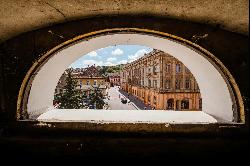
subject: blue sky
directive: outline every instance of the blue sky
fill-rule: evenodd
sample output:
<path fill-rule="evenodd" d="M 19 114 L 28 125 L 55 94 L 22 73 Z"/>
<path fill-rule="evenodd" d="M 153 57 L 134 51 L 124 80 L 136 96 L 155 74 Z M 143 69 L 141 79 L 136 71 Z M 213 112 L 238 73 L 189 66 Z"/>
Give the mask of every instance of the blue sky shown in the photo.
<path fill-rule="evenodd" d="M 125 64 L 129 62 L 131 62 L 143 56 L 144 54 L 149 52 L 153 50 L 152 48 L 144 46 L 136 45 L 114 45 L 116 46 L 111 46 L 95 50 L 83 56 L 69 66 L 69 67 L 78 68 L 83 68 L 94 64 L 97 66 L 111 66 L 119 64 Z"/>

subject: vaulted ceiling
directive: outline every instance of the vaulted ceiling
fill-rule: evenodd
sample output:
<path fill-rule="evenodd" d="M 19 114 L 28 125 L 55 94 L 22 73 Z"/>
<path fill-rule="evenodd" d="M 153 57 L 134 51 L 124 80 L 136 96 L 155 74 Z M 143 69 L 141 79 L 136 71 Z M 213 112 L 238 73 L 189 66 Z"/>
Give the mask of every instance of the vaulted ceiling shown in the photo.
<path fill-rule="evenodd" d="M 219 26 L 220 28 L 246 35 L 249 35 L 249 4 L 248 0 L 177 0 L 117 0 L 52 0 L 54 1 L 46 0 L 0 0 L 0 43 L 19 34 L 51 25 L 78 19 L 93 17 L 103 15 L 117 15 L 126 14 L 135 16 L 138 15 L 148 15 L 172 18 L 186 21 L 197 22 L 207 24 L 214 26 Z"/>

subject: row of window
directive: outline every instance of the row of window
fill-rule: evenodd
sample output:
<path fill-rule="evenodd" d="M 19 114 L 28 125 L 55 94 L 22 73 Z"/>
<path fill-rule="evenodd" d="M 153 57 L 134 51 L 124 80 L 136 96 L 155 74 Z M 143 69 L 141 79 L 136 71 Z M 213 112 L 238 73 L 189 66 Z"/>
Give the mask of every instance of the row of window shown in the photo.
<path fill-rule="evenodd" d="M 180 100 L 173 101 L 175 100 L 173 99 L 168 99 L 167 102 L 167 109 L 172 110 L 186 109 L 190 109 L 189 106 L 189 101 L 188 99 L 184 99 L 180 101 Z M 202 110 L 202 100 L 200 97 L 199 102 L 199 109 Z"/>
<path fill-rule="evenodd" d="M 158 88 L 158 82 L 157 80 L 153 80 L 153 83 L 150 78 L 149 80 L 148 78 L 148 84 L 147 86 L 149 87 Z M 190 90 L 191 88 L 191 80 L 188 76 L 185 80 L 184 89 Z M 171 89 L 172 87 L 172 79 L 166 79 L 165 82 L 165 89 Z M 175 89 L 181 89 L 182 85 L 182 79 L 176 79 L 175 82 Z M 141 80 L 141 83 L 140 80 L 133 80 L 132 83 L 139 85 L 145 86 L 144 85 L 144 80 Z M 194 87 L 195 89 L 197 88 L 195 87 Z"/>
<path fill-rule="evenodd" d="M 165 81 L 165 88 L 167 89 L 171 89 L 172 85 L 171 87 L 172 83 L 172 80 L 168 79 Z M 191 81 L 190 79 L 186 79 L 185 82 L 185 89 L 191 89 Z M 180 89 L 181 87 L 181 79 L 176 79 L 175 84 L 175 89 Z M 153 87 L 157 88 L 157 80 L 153 80 Z M 151 81 L 149 78 L 148 83 L 148 87 L 152 87 L 151 85 Z M 144 85 L 144 81 L 142 79 L 142 85 Z"/>
<path fill-rule="evenodd" d="M 120 80 L 120 78 L 115 78 L 111 79 L 111 81 L 119 82 Z"/>
<path fill-rule="evenodd" d="M 177 65 L 176 63 L 175 69 L 176 73 L 181 73 L 182 71 L 182 66 L 179 62 Z M 169 64 L 166 64 L 166 71 L 167 73 L 171 73 L 172 70 L 171 69 L 172 64 L 171 63 L 167 63 Z M 185 67 L 185 71 L 186 73 L 190 73 L 190 70 L 189 69 Z"/>
<path fill-rule="evenodd" d="M 181 73 L 182 71 L 182 64 L 179 63 L 175 65 L 175 72 L 177 73 Z M 169 63 L 167 64 L 166 65 L 166 71 L 167 73 L 171 73 L 172 65 L 174 64 Z M 138 69 L 134 69 L 133 71 L 132 69 L 132 74 L 130 70 L 129 75 L 134 74 L 132 75 L 136 74 L 135 75 L 141 74 L 141 71 Z M 159 70 L 159 66 L 153 66 L 153 73 L 156 74 Z M 185 72 L 188 73 L 190 73 L 190 70 L 187 68 L 183 66 L 185 68 Z M 151 73 L 151 67 L 149 67 L 148 70 L 149 73 Z M 142 74 L 144 74 L 144 69 L 142 69 Z M 123 77 L 125 77 L 125 75 L 123 72 Z"/>
<path fill-rule="evenodd" d="M 185 82 L 184 88 L 188 90 L 189 89 L 191 89 L 191 80 L 190 79 L 186 79 Z M 172 81 L 171 79 L 167 79 L 165 83 L 165 88 L 167 89 L 171 89 Z M 181 82 L 182 84 L 181 79 L 176 79 L 175 84 L 175 89 L 181 89 Z"/>
<path fill-rule="evenodd" d="M 86 83 L 86 85 L 90 85 L 90 80 L 87 80 Z M 97 85 L 97 80 L 94 80 L 93 85 Z M 79 81 L 79 86 L 82 86 L 82 81 Z M 101 84 L 103 84 L 103 81 L 101 81 Z"/>

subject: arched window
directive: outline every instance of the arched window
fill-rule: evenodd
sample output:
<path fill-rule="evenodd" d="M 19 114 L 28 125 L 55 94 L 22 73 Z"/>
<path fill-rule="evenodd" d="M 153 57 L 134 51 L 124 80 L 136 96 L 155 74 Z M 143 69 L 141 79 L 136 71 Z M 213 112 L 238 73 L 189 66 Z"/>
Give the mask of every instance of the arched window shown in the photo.
<path fill-rule="evenodd" d="M 77 51 L 73 51 L 74 56 L 68 56 L 66 49 L 74 50 L 82 48 L 80 44 L 86 43 L 91 46 L 96 44 L 96 40 L 101 42 L 99 43 L 105 43 L 104 41 L 108 42 L 112 39 L 113 44 L 119 40 L 121 43 L 129 41 L 134 42 L 140 41 L 144 42 L 144 39 L 147 38 L 145 45 L 149 43 L 153 40 L 158 41 L 158 38 L 150 35 L 146 36 L 146 35 L 122 34 L 113 35 L 111 39 L 109 35 L 107 36 L 96 37 L 91 40 L 83 41 L 61 50 L 50 59 L 44 63 L 40 70 L 37 73 L 35 67 L 41 67 L 37 65 L 27 74 L 27 78 L 30 78 L 33 73 L 36 73 L 34 80 L 29 82 L 25 80 L 22 87 L 28 87 L 28 89 L 21 89 L 21 96 L 26 96 L 22 94 L 26 93 L 30 94 L 24 98 L 20 97 L 18 101 L 20 106 L 18 108 L 17 113 L 18 117 L 22 115 L 22 106 L 27 108 L 27 112 L 33 115 L 39 112 L 35 111 L 38 110 L 51 107 L 53 100 L 53 93 L 51 93 L 54 89 L 59 78 L 59 74 L 65 69 L 67 63 L 58 63 L 59 62 L 63 62 L 70 59 L 70 61 L 79 56 L 81 56 L 76 54 Z M 165 47 L 160 48 L 164 51 L 173 53 L 178 59 L 185 61 L 186 57 L 190 57 L 194 59 L 186 62 L 188 67 L 189 65 L 191 71 L 195 71 L 194 73 L 200 86 L 204 103 L 204 112 L 221 118 L 224 120 L 232 121 L 234 110 L 231 110 L 234 99 L 230 98 L 230 86 L 223 80 L 224 76 L 230 76 L 224 69 L 222 65 L 222 70 L 217 71 L 215 66 L 207 60 L 217 61 L 211 58 L 209 53 L 206 53 L 199 55 L 199 52 L 194 51 L 191 49 L 186 49 L 187 46 L 179 44 L 182 52 L 175 54 L 174 50 L 176 43 L 166 40 L 161 41 Z M 178 89 L 182 88 L 184 84 L 180 84 L 182 79 L 176 81 L 176 88 Z M 181 63 L 176 65 L 176 72 L 182 72 Z M 91 51 L 89 47 L 84 47 L 84 50 L 80 50 L 83 52 Z M 51 71 L 55 71 L 49 75 L 44 78 L 44 73 L 47 73 Z M 53 80 L 53 83 L 46 84 L 46 79 Z M 47 93 L 43 93 L 41 97 L 39 96 L 41 89 Z M 175 104 L 174 99 L 170 108 L 173 108 Z M 34 102 L 38 97 L 40 102 Z M 51 54 L 46 54 L 45 61 L 48 56 Z M 149 80 L 149 85 L 151 88 L 151 81 Z M 130 93 L 132 85 L 129 85 Z M 215 81 L 209 82 L 209 80 L 217 80 Z M 54 70 L 57 63 L 56 68 L 58 71 Z M 134 77 L 129 75 L 130 79 Z M 139 40 L 133 41 L 134 38 Z M 228 79 L 232 77 L 224 77 Z M 212 94 L 214 98 L 210 98 Z M 221 111 L 217 111 L 219 107 Z M 231 83 L 230 79 L 227 80 Z M 179 108 L 178 104 L 176 108 Z M 218 62 L 219 69 L 220 65 Z M 224 74 L 223 77 L 220 75 Z M 216 108 L 213 106 L 216 105 Z"/>
<path fill-rule="evenodd" d="M 189 100 L 187 99 L 185 99 L 181 101 L 181 109 L 189 109 Z"/>
<path fill-rule="evenodd" d="M 167 110 L 173 110 L 174 108 L 174 99 L 170 98 L 172 99 L 168 99 L 167 102 Z"/>

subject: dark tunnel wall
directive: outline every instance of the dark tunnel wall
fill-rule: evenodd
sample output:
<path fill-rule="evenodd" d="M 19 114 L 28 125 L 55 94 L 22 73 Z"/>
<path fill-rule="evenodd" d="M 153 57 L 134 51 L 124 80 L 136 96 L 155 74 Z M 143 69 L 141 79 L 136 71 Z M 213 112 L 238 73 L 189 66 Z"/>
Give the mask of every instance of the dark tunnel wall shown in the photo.
<path fill-rule="evenodd" d="M 25 33 L 9 40 L 0 45 L 1 64 L 0 68 L 1 74 L 1 82 L 0 86 L 1 90 L 1 113 L 4 115 L 0 118 L 11 120 L 15 120 L 16 105 L 18 93 L 23 79 L 26 73 L 34 62 L 44 53 L 61 43 L 82 34 L 103 29 L 128 27 L 135 28 L 142 28 L 160 31 L 178 36 L 188 40 L 194 41 L 192 36 L 208 34 L 208 36 L 195 42 L 209 51 L 217 57 L 229 70 L 235 79 L 240 89 L 242 95 L 246 102 L 249 99 L 249 79 L 248 75 L 249 65 L 249 59 L 248 55 L 249 51 L 248 44 L 248 36 L 241 35 L 220 29 L 220 25 L 213 27 L 197 23 L 187 22 L 164 18 L 146 16 L 134 17 L 124 15 L 122 16 L 103 16 L 59 24 L 33 31 Z"/>
<path fill-rule="evenodd" d="M 141 158 L 164 158 L 166 154 L 169 156 L 185 156 L 190 157 L 194 155 L 204 155 L 217 156 L 218 153 L 227 155 L 226 159 L 231 157 L 236 159 L 234 151 L 241 157 L 247 154 L 243 152 L 249 145 L 248 138 L 245 134 L 241 135 L 236 134 L 231 131 L 238 131 L 239 127 L 234 127 L 229 130 L 229 136 L 217 138 L 213 135 L 213 131 L 217 130 L 216 126 L 211 126 L 209 135 L 203 135 L 199 133 L 198 135 L 189 134 L 177 136 L 166 135 L 167 137 L 160 135 L 147 136 L 143 134 L 140 136 L 121 133 L 105 133 L 97 132 L 93 134 L 79 132 L 75 133 L 72 129 L 64 130 L 49 128 L 44 128 L 41 130 L 34 129 L 30 123 L 18 123 L 15 118 L 18 93 L 22 82 L 26 73 L 32 65 L 42 54 L 63 42 L 82 34 L 103 29 L 128 27 L 133 28 L 142 28 L 160 31 L 175 35 L 192 41 L 192 36 L 208 34 L 208 37 L 197 41 L 198 44 L 212 53 L 226 66 L 236 80 L 243 97 L 249 100 L 249 57 L 248 36 L 241 35 L 220 29 L 220 25 L 213 27 L 201 24 L 189 22 L 185 22 L 161 17 L 141 16 L 139 17 L 123 15 L 124 16 L 102 16 L 74 21 L 55 25 L 25 33 L 15 37 L 5 42 L 0 45 L 0 116 L 0 143 L 1 151 L 6 157 L 13 156 L 21 160 L 29 156 L 32 158 L 49 157 L 53 158 L 63 156 L 70 159 L 76 156 L 80 158 L 84 157 L 88 158 L 97 156 L 108 157 L 112 156 L 119 157 L 135 156 Z M 248 101 L 245 99 L 246 112 L 246 123 L 248 127 Z M 183 130 L 188 132 L 191 126 L 185 126 Z M 223 134 L 227 133 L 222 128 Z"/>

